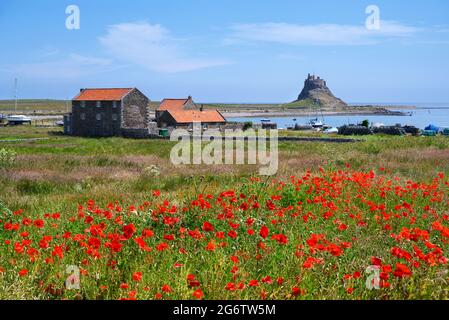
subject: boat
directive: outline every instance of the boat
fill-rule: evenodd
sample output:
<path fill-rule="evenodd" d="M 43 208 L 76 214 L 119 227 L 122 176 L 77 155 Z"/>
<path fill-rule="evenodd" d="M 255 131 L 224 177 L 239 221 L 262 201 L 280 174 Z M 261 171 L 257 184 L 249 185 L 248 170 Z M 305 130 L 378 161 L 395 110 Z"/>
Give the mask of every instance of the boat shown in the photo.
<path fill-rule="evenodd" d="M 378 128 L 386 126 L 382 123 L 378 122 L 374 123 L 372 125 L 373 128 Z"/>
<path fill-rule="evenodd" d="M 323 131 L 323 132 L 327 134 L 338 133 L 338 128 L 334 127 L 330 127 L 332 128 L 329 128 Z"/>
<path fill-rule="evenodd" d="M 31 124 L 31 118 L 27 116 L 23 115 L 19 115 L 15 114 L 17 115 L 10 115 L 6 116 L 7 125 L 21 125 L 26 123 Z M 17 112 L 18 96 L 18 89 L 17 91 L 18 85 L 18 81 L 16 77 L 14 80 L 15 93 L 14 98 L 15 109 L 14 107 L 15 112 Z"/>
<path fill-rule="evenodd" d="M 260 120 L 262 122 L 269 122 L 272 120 L 265 118 Z"/>
<path fill-rule="evenodd" d="M 436 125 L 432 124 L 430 124 L 424 128 L 424 130 L 429 131 L 436 131 L 434 132 L 439 133 L 442 129 Z"/>
<path fill-rule="evenodd" d="M 8 125 L 16 125 L 27 124 L 25 123 L 31 124 L 31 118 L 24 115 L 10 115 L 8 116 L 7 117 Z"/>
<path fill-rule="evenodd" d="M 309 122 L 310 125 L 314 128 L 322 128 L 323 126 L 323 125 L 322 121 L 318 120 L 318 118 L 314 118 L 316 119 L 311 119 Z"/>

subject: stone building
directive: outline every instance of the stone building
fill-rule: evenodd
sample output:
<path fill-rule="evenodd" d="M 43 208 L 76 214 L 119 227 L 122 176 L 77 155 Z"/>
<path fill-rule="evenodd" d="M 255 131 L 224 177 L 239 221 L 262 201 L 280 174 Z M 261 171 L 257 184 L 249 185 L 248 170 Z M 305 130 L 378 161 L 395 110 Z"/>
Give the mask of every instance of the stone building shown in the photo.
<path fill-rule="evenodd" d="M 156 111 L 156 121 L 159 127 L 164 128 L 168 127 L 181 128 L 189 128 L 195 123 L 200 122 L 203 126 L 210 127 L 218 127 L 226 123 L 226 121 L 219 111 L 215 110 L 203 110 L 203 108 L 196 105 L 190 96 L 186 99 L 164 99 Z"/>
<path fill-rule="evenodd" d="M 64 116 L 64 132 L 71 135 L 80 136 L 99 137 L 118 136 L 143 137 L 148 134 L 149 117 L 148 108 L 149 99 L 136 88 L 108 88 L 106 89 L 81 89 L 79 94 L 72 101 L 72 112 Z"/>

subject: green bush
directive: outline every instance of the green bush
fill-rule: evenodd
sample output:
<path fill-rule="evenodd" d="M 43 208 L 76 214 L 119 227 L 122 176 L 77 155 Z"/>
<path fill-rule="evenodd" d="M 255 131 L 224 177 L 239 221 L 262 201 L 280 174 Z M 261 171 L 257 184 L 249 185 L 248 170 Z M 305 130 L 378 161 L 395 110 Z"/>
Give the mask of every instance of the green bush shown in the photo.
<path fill-rule="evenodd" d="M 1 148 L 0 151 L 0 167 L 5 167 L 14 164 L 16 157 L 17 153 L 12 149 L 6 148 Z"/>
<path fill-rule="evenodd" d="M 243 126 L 243 131 L 245 131 L 253 127 L 253 123 L 251 122 L 245 122 Z"/>

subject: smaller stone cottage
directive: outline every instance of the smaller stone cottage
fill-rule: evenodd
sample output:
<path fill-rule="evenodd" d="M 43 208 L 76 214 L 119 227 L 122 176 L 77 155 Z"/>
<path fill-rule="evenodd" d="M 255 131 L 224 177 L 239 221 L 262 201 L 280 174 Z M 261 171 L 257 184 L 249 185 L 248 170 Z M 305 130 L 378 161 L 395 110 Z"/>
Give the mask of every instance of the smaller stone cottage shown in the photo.
<path fill-rule="evenodd" d="M 226 123 L 226 121 L 219 111 L 215 110 L 203 110 L 203 108 L 196 105 L 190 96 L 186 99 L 164 99 L 156 111 L 156 120 L 159 128 L 163 128 L 167 127 L 182 128 L 187 128 L 192 127 L 193 123 L 201 123 L 205 127 L 218 127 Z"/>
<path fill-rule="evenodd" d="M 72 112 L 64 116 L 64 133 L 72 135 L 79 136 L 100 137 L 117 136 L 144 137 L 148 135 L 149 115 L 148 105 L 149 99 L 136 88 L 103 88 L 101 89 L 81 89 L 79 94 L 72 101 Z"/>

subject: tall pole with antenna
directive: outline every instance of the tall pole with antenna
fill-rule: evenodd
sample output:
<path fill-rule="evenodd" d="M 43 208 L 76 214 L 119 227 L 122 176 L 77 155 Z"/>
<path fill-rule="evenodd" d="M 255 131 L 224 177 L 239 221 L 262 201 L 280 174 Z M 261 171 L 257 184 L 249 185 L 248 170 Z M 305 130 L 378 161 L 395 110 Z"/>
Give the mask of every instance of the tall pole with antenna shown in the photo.
<path fill-rule="evenodd" d="M 14 82 L 15 88 L 15 96 L 14 94 L 15 102 L 15 113 L 17 113 L 17 107 L 18 91 L 18 80 L 16 77 Z"/>

